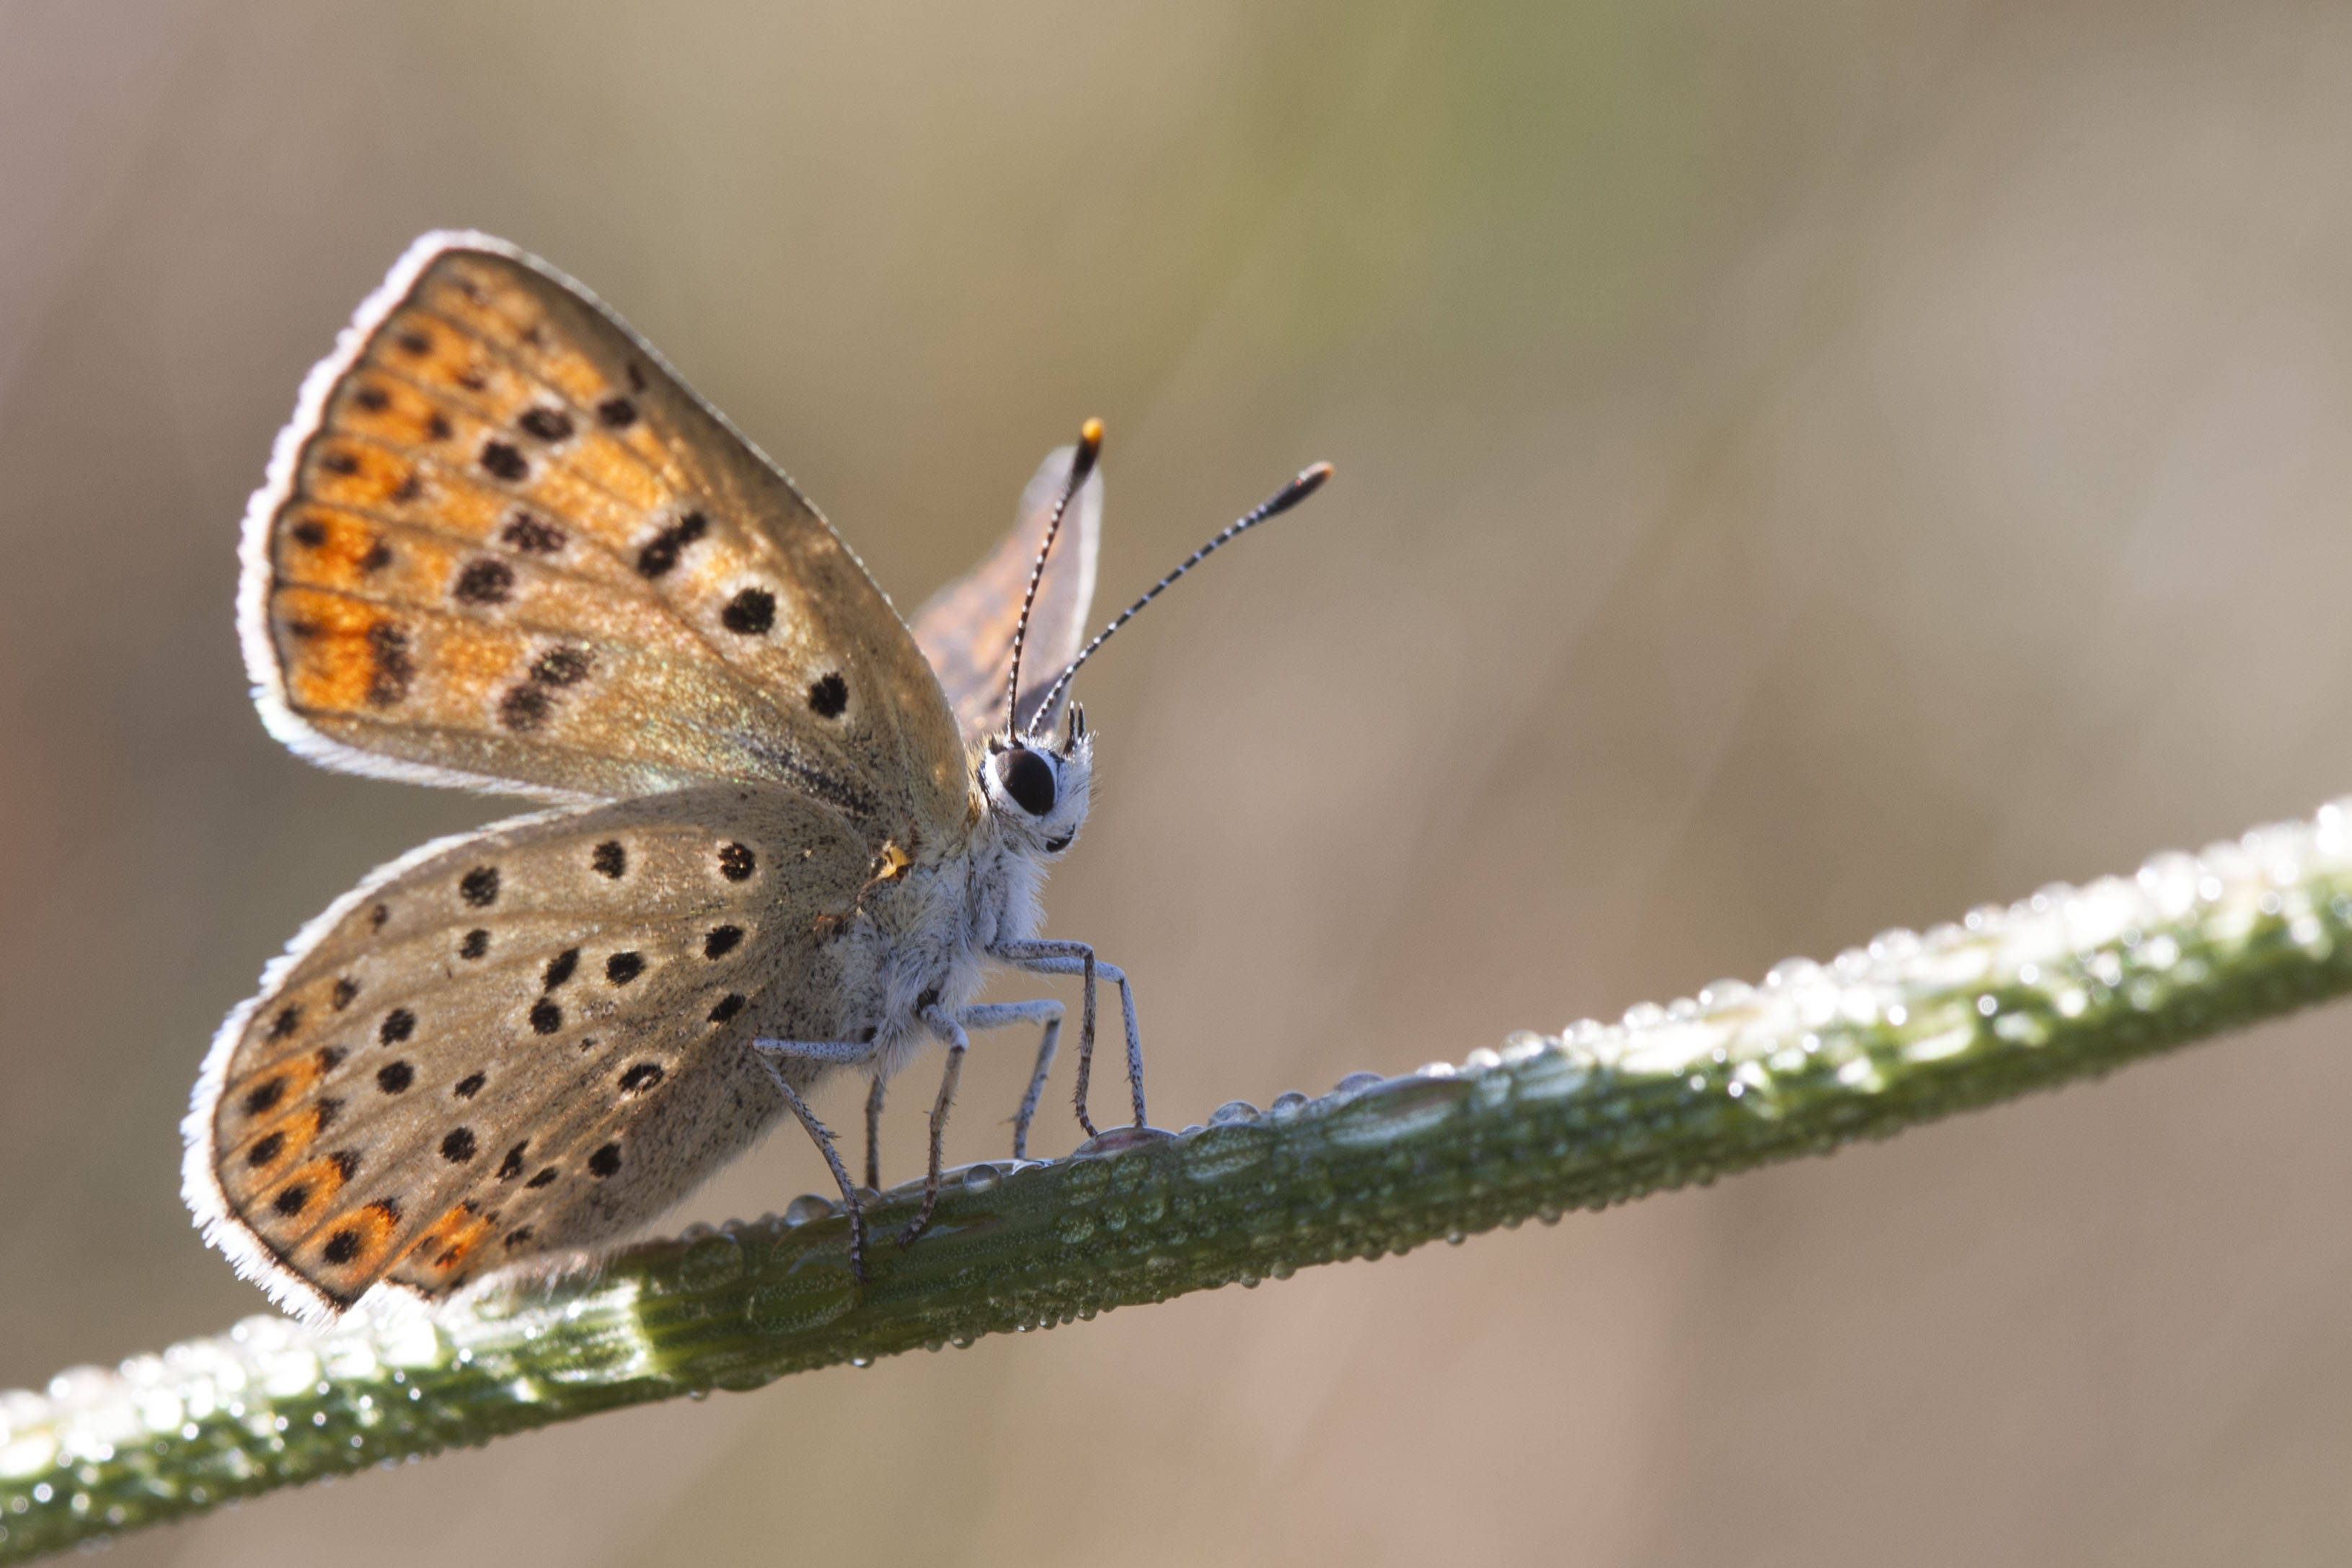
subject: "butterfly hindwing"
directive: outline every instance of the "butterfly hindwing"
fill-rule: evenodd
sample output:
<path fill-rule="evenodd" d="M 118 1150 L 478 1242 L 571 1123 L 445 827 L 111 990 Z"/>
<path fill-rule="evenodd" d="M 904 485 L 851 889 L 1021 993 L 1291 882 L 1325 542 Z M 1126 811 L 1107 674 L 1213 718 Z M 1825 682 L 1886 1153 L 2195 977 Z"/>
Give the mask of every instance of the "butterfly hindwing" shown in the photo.
<path fill-rule="evenodd" d="M 285 1305 L 314 1315 L 340 1311 L 385 1277 L 436 1296 L 493 1267 L 614 1239 L 673 1204 L 754 1136 L 781 1103 L 746 1045 L 754 1037 L 835 1039 L 860 1022 L 840 1015 L 851 986 L 832 933 L 855 908 L 873 870 L 866 841 L 837 816 L 793 790 L 724 787 L 527 818 L 422 850 L 373 876 L 307 930 L 216 1039 L 190 1116 L 187 1195 L 212 1238 Z"/>
<path fill-rule="evenodd" d="M 1003 730 L 1012 642 L 1028 580 L 1056 503 L 1068 479 L 1076 448 L 1065 445 L 1049 455 L 1025 487 L 1012 528 L 979 566 L 930 596 L 909 623 L 916 641 L 936 672 L 968 747 Z M 1103 475 L 1097 466 L 1071 500 L 1040 582 L 1024 653 L 1024 688 L 1016 727 L 1028 729 L 1049 684 L 1078 652 L 1094 589 L 1103 502 Z M 1049 728 L 1058 715 L 1046 715 L 1041 728 Z"/>
<path fill-rule="evenodd" d="M 434 235 L 417 242 L 311 377 L 247 517 L 243 616 L 247 661 L 272 729 L 305 753 L 346 768 L 563 797 L 614 798 L 721 779 L 784 782 L 888 829 L 943 830 L 967 814 L 962 748 L 937 683 L 906 630 L 853 555 L 785 477 L 674 377 L 652 350 L 576 286 L 486 235 Z"/>

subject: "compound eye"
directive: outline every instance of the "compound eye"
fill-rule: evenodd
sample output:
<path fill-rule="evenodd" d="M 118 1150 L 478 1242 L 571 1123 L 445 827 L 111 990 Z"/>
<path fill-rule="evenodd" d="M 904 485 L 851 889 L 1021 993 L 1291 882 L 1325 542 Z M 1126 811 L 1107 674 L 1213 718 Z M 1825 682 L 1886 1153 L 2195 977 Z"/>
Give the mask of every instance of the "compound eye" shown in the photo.
<path fill-rule="evenodd" d="M 994 764 L 1000 781 L 1006 792 L 1032 817 L 1043 817 L 1054 808 L 1056 796 L 1055 776 L 1050 764 L 1027 747 L 1017 747 L 1000 754 Z"/>

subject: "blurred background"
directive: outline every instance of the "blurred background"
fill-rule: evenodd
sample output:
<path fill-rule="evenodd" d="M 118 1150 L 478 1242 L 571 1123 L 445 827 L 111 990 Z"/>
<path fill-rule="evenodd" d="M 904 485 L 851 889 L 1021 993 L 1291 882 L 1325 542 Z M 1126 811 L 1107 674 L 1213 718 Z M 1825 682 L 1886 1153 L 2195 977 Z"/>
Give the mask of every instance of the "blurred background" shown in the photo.
<path fill-rule="evenodd" d="M 2344 584 L 2352 552 L 2352 11 L 2292 4 L 1487 3 L 201 5 L 9 0 L 0 39 L 0 1387 L 221 1328 L 265 1303 L 198 1241 L 177 1199 L 178 1117 L 212 1030 L 296 927 L 380 861 L 505 806 L 312 770 L 268 740 L 247 703 L 231 622 L 236 522 L 303 371 L 416 231 L 462 224 L 511 236 L 599 290 L 798 479 L 906 608 L 990 544 L 1036 460 L 1091 413 L 1109 423 L 1106 610 L 1310 459 L 1336 461 L 1339 483 L 1186 584 L 1087 673 L 1103 779 L 1086 841 L 1053 887 L 1051 931 L 1087 938 L 1136 976 L 1160 1124 L 1677 995 L 2303 811 L 2352 785 Z M 1628 1208 L 1021 1337 L 572 1425 L 126 1540 L 125 1563 L 812 1562 L 2063 1563 L 2341 1561 L 2352 1544 L 2348 1012 L 2331 1009 L 2028 1103 Z M 824 1180 L 803 1138 L 782 1134 L 676 1218 L 756 1215 Z M 974 1053 L 950 1155 L 999 1155 L 1030 1045 L 1007 1035 Z M 895 1178 L 916 1172 L 928 1070 L 902 1088 L 886 1144 Z"/>

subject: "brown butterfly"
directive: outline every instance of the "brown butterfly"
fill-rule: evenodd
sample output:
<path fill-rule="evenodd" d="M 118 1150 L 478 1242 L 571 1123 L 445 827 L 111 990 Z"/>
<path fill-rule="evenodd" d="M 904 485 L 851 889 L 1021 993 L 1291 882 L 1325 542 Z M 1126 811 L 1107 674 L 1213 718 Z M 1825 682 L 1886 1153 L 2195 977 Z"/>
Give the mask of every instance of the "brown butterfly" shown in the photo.
<path fill-rule="evenodd" d="M 1004 542 L 905 625 L 839 538 L 783 476 L 584 289 L 499 239 L 437 232 L 416 241 L 307 380 L 245 522 L 239 612 L 245 657 L 266 726 L 303 757 L 352 771 L 543 797 L 555 808 L 426 845 L 374 873 L 302 930 L 215 1037 L 184 1124 L 184 1193 L 207 1239 L 289 1311 L 330 1318 L 383 1282 L 437 1299 L 492 1269 L 594 1253 L 670 1207 L 789 1111 L 824 1150 L 851 1218 L 851 1268 L 866 1274 L 861 1196 L 804 1097 L 835 1071 L 869 1078 L 867 1185 L 879 1186 L 873 1135 L 886 1082 L 933 1042 L 947 1047 L 916 1238 L 937 1202 L 942 1131 L 971 1031 L 1031 1022 L 1044 1037 L 1013 1139 L 1019 1155 L 1057 1044 L 1059 1002 L 972 1005 L 989 964 L 1082 978 L 1080 1124 L 1100 979 L 1118 987 L 1136 1124 L 1144 1124 L 1140 1052 L 1129 982 L 1083 943 L 1038 940 L 1042 880 L 1086 820 L 1093 757 L 1081 710 L 1062 711 L 1091 593 L 1101 506 L 1098 424 L 1045 461 Z M 1227 538 L 1304 498 L 1329 472 L 1318 466 L 1203 549 L 1127 613 Z M 1019 689 L 1024 648 L 1061 674 L 1043 693 Z"/>

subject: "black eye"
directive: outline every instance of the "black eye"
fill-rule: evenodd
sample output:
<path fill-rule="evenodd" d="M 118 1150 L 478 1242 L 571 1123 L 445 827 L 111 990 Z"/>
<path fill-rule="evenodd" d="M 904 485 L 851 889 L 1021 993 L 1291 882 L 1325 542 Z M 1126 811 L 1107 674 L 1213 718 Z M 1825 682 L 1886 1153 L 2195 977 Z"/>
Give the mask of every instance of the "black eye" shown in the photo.
<path fill-rule="evenodd" d="M 994 765 L 1003 789 L 1030 815 L 1040 818 L 1054 809 L 1056 795 L 1055 779 L 1052 767 L 1043 758 L 1023 747 L 1002 752 Z"/>

